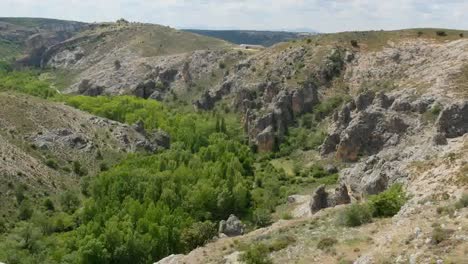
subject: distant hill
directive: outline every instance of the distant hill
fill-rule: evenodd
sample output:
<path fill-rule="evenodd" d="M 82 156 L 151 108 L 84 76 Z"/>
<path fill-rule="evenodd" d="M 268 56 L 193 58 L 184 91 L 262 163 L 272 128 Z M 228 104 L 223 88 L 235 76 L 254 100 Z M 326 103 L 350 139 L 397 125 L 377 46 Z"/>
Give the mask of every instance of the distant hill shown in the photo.
<path fill-rule="evenodd" d="M 0 19 L 0 60 L 7 60 L 19 57 L 23 57 L 27 54 L 39 53 L 47 47 L 53 45 L 73 36 L 77 32 L 87 26 L 87 24 L 80 22 L 51 19 L 37 18 L 30 18 L 4 17 Z M 27 60 L 31 60 L 30 56 Z"/>
<path fill-rule="evenodd" d="M 309 35 L 313 35 L 314 33 L 287 32 L 285 31 L 263 31 L 241 30 L 210 30 L 188 29 L 183 30 L 190 32 L 222 39 L 236 44 L 250 44 L 267 46 L 271 46 L 277 43 L 302 38 Z"/>

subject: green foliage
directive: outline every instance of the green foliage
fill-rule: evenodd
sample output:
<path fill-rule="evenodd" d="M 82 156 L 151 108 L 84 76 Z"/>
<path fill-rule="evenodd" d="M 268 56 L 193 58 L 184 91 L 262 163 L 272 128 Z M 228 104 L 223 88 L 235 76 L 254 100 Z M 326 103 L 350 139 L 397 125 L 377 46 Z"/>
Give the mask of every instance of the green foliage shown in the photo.
<path fill-rule="evenodd" d="M 18 216 L 20 220 L 26 220 L 30 219 L 34 211 L 30 202 L 31 201 L 25 200 L 23 200 L 19 208 L 19 212 Z"/>
<path fill-rule="evenodd" d="M 54 159 L 47 159 L 45 163 L 47 166 L 53 169 L 58 169 L 59 166 L 58 165 L 57 161 Z"/>
<path fill-rule="evenodd" d="M 167 132 L 171 135 L 171 142 L 182 142 L 185 147 L 193 151 L 197 151 L 208 143 L 208 136 L 217 132 L 225 133 L 234 139 L 241 139 L 242 133 L 236 117 L 226 116 L 221 117 L 219 116 L 214 117 L 211 113 L 189 113 L 181 111 L 177 109 L 172 109 L 154 100 L 147 100 L 130 96 L 105 97 L 103 96 L 94 97 L 80 96 L 72 96 L 64 99 L 66 103 L 74 107 L 91 113 L 100 116 L 129 124 L 133 124 L 140 120 L 143 121 L 147 130 L 161 129 Z"/>
<path fill-rule="evenodd" d="M 401 184 L 395 184 L 385 191 L 379 194 L 375 195 L 369 197 L 369 203 L 373 211 L 373 217 L 391 217 L 398 213 L 400 209 L 405 203 L 408 200 Z"/>
<path fill-rule="evenodd" d="M 14 91 L 31 95 L 43 98 L 48 98 L 56 96 L 58 94 L 56 90 L 52 89 L 49 85 L 49 83 L 39 78 L 39 72 L 30 70 L 31 71 L 6 71 L 0 69 L 0 91 Z M 2 66 L 3 69 L 6 66 Z"/>
<path fill-rule="evenodd" d="M 331 249 L 334 245 L 338 243 L 338 240 L 334 238 L 328 237 L 327 237 L 320 239 L 320 240 L 317 245 L 317 247 L 318 249 L 326 251 Z"/>
<path fill-rule="evenodd" d="M 181 234 L 182 243 L 183 243 L 187 251 L 188 251 L 198 246 L 203 245 L 207 241 L 213 238 L 217 233 L 217 224 L 209 221 L 204 222 L 197 222 L 193 224 L 188 228 L 184 230 Z"/>
<path fill-rule="evenodd" d="M 0 59 L 0 73 L 4 73 L 11 72 L 13 69 L 9 63 L 4 61 L 1 61 Z"/>
<path fill-rule="evenodd" d="M 272 262 L 271 258 L 269 256 L 269 250 L 267 246 L 263 244 L 255 244 L 251 246 L 242 254 L 240 259 L 247 264 L 271 264 Z"/>
<path fill-rule="evenodd" d="M 448 230 L 444 229 L 439 226 L 436 226 L 433 230 L 431 235 L 432 241 L 434 244 L 438 244 L 448 239 L 449 235 L 449 234 Z"/>
<path fill-rule="evenodd" d="M 73 164 L 73 172 L 78 175 L 81 176 L 86 176 L 88 173 L 87 169 L 83 167 L 82 166 L 80 162 L 78 161 L 74 161 Z"/>
<path fill-rule="evenodd" d="M 25 192 L 27 189 L 26 185 L 22 184 L 20 184 L 15 187 L 15 194 L 16 200 L 19 204 L 22 203 L 25 198 L 26 198 L 25 193 Z"/>
<path fill-rule="evenodd" d="M 49 198 L 47 198 L 45 199 L 43 204 L 46 209 L 46 210 L 50 211 L 54 211 L 55 209 L 55 207 L 53 201 Z"/>
<path fill-rule="evenodd" d="M 459 209 L 463 208 L 468 207 L 468 195 L 466 192 L 465 195 L 464 193 L 457 203 L 455 204 L 455 208 Z"/>
<path fill-rule="evenodd" d="M 321 102 L 320 103 L 320 104 L 315 107 L 313 111 L 314 117 L 316 121 L 319 121 L 331 114 L 334 110 L 338 108 L 341 104 L 347 100 L 347 98 L 343 96 L 339 95 L 335 96 L 333 96 Z"/>
<path fill-rule="evenodd" d="M 364 203 L 365 204 L 353 204 L 347 207 L 342 211 L 340 212 L 338 220 L 339 220 L 340 224 L 350 227 L 354 227 L 369 223 L 372 221 L 372 210 L 369 205 Z"/>
<path fill-rule="evenodd" d="M 68 213 L 73 213 L 80 205 L 80 200 L 77 194 L 72 191 L 65 191 L 60 197 L 60 203 L 63 211 L 67 212 Z"/>

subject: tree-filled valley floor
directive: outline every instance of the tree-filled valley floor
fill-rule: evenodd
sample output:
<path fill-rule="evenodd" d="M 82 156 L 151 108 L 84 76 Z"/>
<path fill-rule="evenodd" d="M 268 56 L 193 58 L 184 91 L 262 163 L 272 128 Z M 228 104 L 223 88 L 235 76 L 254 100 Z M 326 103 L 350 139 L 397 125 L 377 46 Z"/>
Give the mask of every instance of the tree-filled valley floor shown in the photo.
<path fill-rule="evenodd" d="M 43 156 L 44 164 L 62 174 L 76 175 L 75 184 L 60 192 L 54 193 L 43 192 L 40 196 L 30 196 L 27 185 L 9 182 L 10 191 L 15 193 L 15 203 L 11 213 L 0 216 L 0 259 L 10 263 L 151 263 L 171 254 L 186 253 L 208 241 L 217 234 L 219 221 L 227 219 L 233 213 L 247 223 L 249 230 L 269 225 L 273 220 L 276 208 L 300 188 L 309 190 L 321 184 L 334 185 L 338 174 L 329 174 L 318 164 L 305 171 L 292 164 L 291 172 L 287 172 L 279 166 L 274 166 L 278 161 L 285 162 L 292 149 L 314 149 L 320 145 L 324 136 L 323 131 L 311 131 L 312 123 L 320 122 L 324 112 L 328 114 L 342 102 L 335 98 L 316 109 L 322 113 L 305 115 L 296 127 L 291 129 L 287 140 L 276 154 L 258 154 L 248 144 L 237 115 L 221 108 L 206 112 L 194 112 L 186 106 L 142 99 L 130 96 L 98 97 L 63 95 L 54 89 L 38 70 L 13 71 L 6 63 L 0 71 L 0 93 L 39 97 L 51 104 L 65 104 L 92 114 L 131 125 L 139 121 L 143 121 L 146 131 L 161 129 L 167 132 L 171 139 L 170 148 L 153 153 L 144 152 L 130 153 L 121 158 L 116 158 L 115 165 L 102 162 L 99 173 L 94 175 L 77 162 L 72 163 L 71 168 L 61 164 L 52 156 Z"/>

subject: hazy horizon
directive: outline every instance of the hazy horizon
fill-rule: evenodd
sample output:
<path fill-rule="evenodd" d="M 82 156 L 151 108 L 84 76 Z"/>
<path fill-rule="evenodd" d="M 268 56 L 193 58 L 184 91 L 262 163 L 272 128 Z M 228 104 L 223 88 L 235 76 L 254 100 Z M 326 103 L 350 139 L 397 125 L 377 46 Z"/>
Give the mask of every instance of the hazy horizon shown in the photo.
<path fill-rule="evenodd" d="M 405 28 L 445 28 L 464 29 L 468 28 L 468 2 L 460 0 L 398 0 L 390 2 L 385 2 L 366 0 L 329 0 L 274 0 L 270 1 L 262 0 L 241 1 L 227 0 L 223 1 L 205 0 L 196 1 L 174 0 L 157 1 L 141 0 L 103 0 L 99 1 L 83 0 L 71 0 L 64 5 L 62 1 L 56 0 L 44 0 L 39 2 L 34 0 L 0 0 L 0 17 L 35 17 L 61 19 L 88 22 L 97 22 L 114 21 L 120 18 L 138 22 L 160 24 L 182 29 L 244 30 L 301 31 L 317 31 L 322 33 L 348 31 L 377 30 L 393 30 Z"/>

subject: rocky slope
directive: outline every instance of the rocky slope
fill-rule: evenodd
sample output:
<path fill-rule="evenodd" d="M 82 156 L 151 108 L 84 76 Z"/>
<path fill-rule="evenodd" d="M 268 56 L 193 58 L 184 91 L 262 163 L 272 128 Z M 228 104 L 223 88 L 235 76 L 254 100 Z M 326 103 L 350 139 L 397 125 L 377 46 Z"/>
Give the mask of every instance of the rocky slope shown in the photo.
<path fill-rule="evenodd" d="M 10 59 L 16 56 L 18 66 L 39 66 L 41 57 L 44 51 L 51 46 L 59 43 L 69 38 L 81 30 L 88 26 L 86 23 L 50 19 L 32 18 L 0 18 L 0 59 Z"/>
<path fill-rule="evenodd" d="M 78 186 L 79 178 L 88 174 L 93 175 L 101 170 L 114 164 L 127 153 L 139 151 L 144 152 L 148 151 L 153 152 L 166 146 L 159 141 L 155 141 L 138 126 L 133 127 L 113 121 L 93 116 L 64 105 L 23 95 L 0 93 L 0 157 L 2 161 L 0 165 L 1 177 L 0 183 L 2 204 L 1 209 L 6 213 L 15 202 L 15 188 L 21 185 L 27 186 L 28 192 L 39 197 L 48 194 L 58 193 L 73 186 Z"/>
<path fill-rule="evenodd" d="M 233 93 L 242 98 L 240 109 L 246 116 L 246 127 L 252 140 L 264 151 L 274 149 L 274 145 L 297 115 L 311 110 L 319 101 L 343 89 L 353 97 L 327 120 L 329 133 L 320 149 L 320 160 L 340 165 L 340 187 L 335 192 L 321 188 L 307 196 L 297 196 L 290 201 L 295 207 L 290 210 L 299 219 L 278 222 L 267 228 L 234 238 L 221 238 L 186 255 L 172 256 L 158 263 L 238 263 L 243 250 L 242 244 L 259 243 L 274 244 L 285 236 L 294 238 L 283 248 L 272 250 L 269 254 L 274 263 L 403 263 L 463 263 L 467 253 L 468 235 L 467 208 L 461 208 L 445 214 L 444 208 L 449 208 L 468 191 L 468 93 L 464 84 L 468 52 L 468 40 L 440 41 L 414 38 L 391 42 L 376 50 L 352 47 L 330 47 L 320 61 L 311 72 L 314 76 L 312 84 L 306 83 L 296 88 L 285 80 L 273 91 L 274 84 L 260 85 L 248 91 L 242 89 L 249 80 L 241 69 L 231 77 L 241 83 L 234 82 L 225 93 L 226 84 L 214 89 L 200 102 L 228 98 Z M 411 197 L 398 214 L 389 220 L 377 219 L 371 224 L 355 228 L 344 228 L 336 224 L 337 213 L 342 209 L 343 205 L 323 210 L 325 208 L 349 202 L 347 194 L 353 202 L 365 200 L 368 195 L 382 192 L 395 183 L 402 183 Z M 321 249 L 318 242 L 327 236 L 337 239 L 331 251 Z M 446 233 L 443 243 L 438 242 L 437 233 L 441 231 Z M 254 61 L 264 52 L 260 52 L 250 58 Z M 281 68 L 283 75 L 288 68 Z M 334 67 L 323 67 L 334 63 Z M 256 116 L 248 118 L 253 112 Z M 286 58 L 295 58 L 289 54 Z"/>

